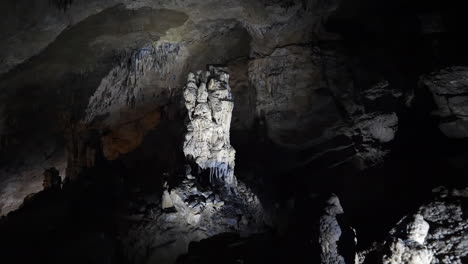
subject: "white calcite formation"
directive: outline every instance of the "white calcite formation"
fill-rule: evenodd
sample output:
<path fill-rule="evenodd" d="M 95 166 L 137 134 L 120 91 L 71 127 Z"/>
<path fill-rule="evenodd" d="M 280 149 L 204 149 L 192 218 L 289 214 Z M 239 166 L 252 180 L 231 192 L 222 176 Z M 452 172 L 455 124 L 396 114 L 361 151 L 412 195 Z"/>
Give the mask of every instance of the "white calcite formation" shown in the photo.
<path fill-rule="evenodd" d="M 220 68 L 210 67 L 208 71 L 199 71 L 195 74 L 191 73 L 188 76 L 187 83 L 184 90 L 184 97 L 190 121 L 187 126 L 187 131 L 183 148 L 184 153 L 187 158 L 194 161 L 201 169 L 210 171 L 210 181 L 222 182 L 225 185 L 235 185 L 236 183 L 234 176 L 235 156 L 235 151 L 230 142 L 230 128 L 233 105 L 231 90 L 229 83 L 229 75 Z"/>
<path fill-rule="evenodd" d="M 468 220 L 464 211 L 464 206 L 468 197 L 468 188 L 450 190 L 444 187 L 439 187 L 433 190 L 434 195 L 433 202 L 420 206 L 415 215 L 403 217 L 389 233 L 389 237 L 385 241 L 375 244 L 369 249 L 359 253 L 359 264 L 371 264 L 375 263 L 394 264 L 465 264 L 468 254 Z"/>
<path fill-rule="evenodd" d="M 393 237 L 387 242 L 389 253 L 384 254 L 382 261 L 385 264 L 398 264 L 402 263 L 415 264 L 430 264 L 433 258 L 433 252 L 429 249 L 425 243 L 425 239 L 428 234 L 429 229 L 429 225 L 419 213 L 410 217 L 405 217 L 398 223 L 396 228 L 392 229 L 389 234 Z"/>
<path fill-rule="evenodd" d="M 190 243 L 228 232 L 237 232 L 243 235 L 249 235 L 265 231 L 265 224 L 268 220 L 258 197 L 241 181 L 237 182 L 234 176 L 234 167 L 235 149 L 230 145 L 229 134 L 233 105 L 229 83 L 229 75 L 220 68 L 210 67 L 208 71 L 189 74 L 184 92 L 185 106 L 187 107 L 189 120 L 183 150 L 187 160 L 195 162 L 202 170 L 209 170 L 211 181 L 224 187 L 235 187 L 235 191 L 224 197 L 211 187 L 202 187 L 191 166 L 186 165 L 185 179 L 173 187 L 165 183 L 161 199 L 153 200 L 149 203 L 160 203 L 160 208 L 146 207 L 144 215 L 148 221 L 134 226 L 124 239 L 124 243 L 128 248 L 130 258 L 132 263 L 176 263 L 178 257 L 188 252 Z"/>
<path fill-rule="evenodd" d="M 468 199 L 468 188 L 450 190 L 443 187 L 440 187 L 433 190 L 436 197 L 433 201 L 428 204 L 421 206 L 418 211 L 434 228 L 432 228 L 426 238 L 427 247 L 434 252 L 434 256 L 432 264 L 460 264 L 465 263 L 468 256 L 468 219 L 465 212 L 466 208 L 465 204 Z"/>
<path fill-rule="evenodd" d="M 336 195 L 332 195 L 326 202 L 325 213 L 321 216 L 320 221 L 320 231 L 319 242 L 321 249 L 321 264 L 345 264 L 345 260 L 343 256 L 339 254 L 338 249 L 338 245 L 340 238 L 342 234 L 342 230 L 337 220 L 337 216 L 344 213 L 343 209 L 340 203 L 339 199 Z"/>
<path fill-rule="evenodd" d="M 384 255 L 382 264 L 430 264 L 433 257 L 433 253 L 425 247 L 413 241 L 405 241 L 401 239 L 396 239 L 389 245 L 389 249 L 390 253 L 388 255 Z"/>
<path fill-rule="evenodd" d="M 147 205 L 142 209 L 143 213 L 134 215 L 133 219 L 139 219 L 139 223 L 131 228 L 130 232 L 125 234 L 124 243 L 128 249 L 130 263 L 176 263 L 178 256 L 187 253 L 189 249 L 189 244 L 193 241 L 199 241 L 220 234 L 228 232 L 236 232 L 246 236 L 266 231 L 264 224 L 268 219 L 258 198 L 246 185 L 239 181 L 235 195 L 223 198 L 210 188 L 206 189 L 199 188 L 197 179 L 189 173 L 182 182 L 176 186 L 171 188 L 165 184 L 160 207 L 155 209 L 152 204 L 159 201 L 148 198 Z"/>
<path fill-rule="evenodd" d="M 434 253 L 430 248 L 426 240 L 430 227 L 429 223 L 425 221 L 423 215 L 419 214 L 414 215 L 402 218 L 397 224 L 389 233 L 389 237 L 381 244 L 375 244 L 373 249 L 360 253 L 359 263 L 373 263 L 390 264 L 430 264 L 434 258 Z M 374 255 L 375 257 L 367 260 L 368 255 Z"/>

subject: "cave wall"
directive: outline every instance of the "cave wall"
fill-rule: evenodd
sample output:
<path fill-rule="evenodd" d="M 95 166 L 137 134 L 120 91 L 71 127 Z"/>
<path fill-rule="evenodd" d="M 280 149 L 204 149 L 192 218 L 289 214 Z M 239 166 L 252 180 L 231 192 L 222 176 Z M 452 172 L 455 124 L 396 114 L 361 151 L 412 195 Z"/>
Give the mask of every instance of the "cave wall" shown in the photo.
<path fill-rule="evenodd" d="M 105 158 L 113 160 L 136 149 L 141 143 L 147 132 L 155 128 L 163 117 L 165 106 L 179 96 L 184 76 L 191 70 L 203 68 L 207 64 L 235 64 L 245 60 L 252 66 L 257 58 L 268 56 L 280 46 L 307 45 L 314 39 L 312 28 L 321 27 L 321 19 L 333 11 L 336 5 L 328 2 L 323 6 L 319 1 L 298 2 L 290 1 L 270 2 L 232 1 L 199 3 L 195 1 L 180 3 L 176 1 L 75 1 L 69 2 L 33 1 L 8 1 L 2 3 L 5 14 L 3 34 L 8 41 L 2 41 L 2 73 L 1 77 L 2 101 L 2 161 L 2 197 L 11 197 L 13 192 L 17 197 L 4 206 L 3 214 L 18 206 L 24 196 L 38 189 L 39 176 L 44 167 L 55 166 L 61 168 L 61 175 L 73 178 L 93 162 L 92 146 L 84 146 L 89 131 L 97 131 Z M 243 73 L 237 78 L 246 85 L 248 93 L 234 91 L 236 98 L 248 97 L 250 102 L 240 100 L 233 129 L 252 128 L 257 106 L 252 97 L 258 91 L 252 82 L 251 73 Z M 14 187 L 26 182 L 32 186 L 26 191 Z M 19 177 L 26 168 L 30 167 L 27 179 Z M 289 63 L 300 63 L 291 58 Z M 68 170 L 62 169 L 67 161 Z M 30 136 L 30 131 L 35 131 L 34 136 Z M 62 154 L 68 152 L 68 158 Z"/>
<path fill-rule="evenodd" d="M 440 211 L 457 220 L 457 229 L 465 223 L 461 201 L 466 202 L 466 190 L 444 191 L 435 203 L 416 209 L 428 200 L 432 189 L 440 184 L 458 188 L 466 186 L 466 80 L 468 75 L 463 6 L 456 1 L 441 4 L 436 1 L 379 1 L 324 0 L 202 1 L 35 0 L 31 1 L 5 1 L 1 4 L 0 87 L 0 215 L 12 214 L 0 220 L 0 229 L 13 226 L 5 240 L 13 239 L 20 256 L 22 245 L 35 249 L 26 259 L 44 255 L 47 244 L 38 245 L 50 231 L 44 225 L 62 228 L 54 238 L 61 259 L 82 249 L 80 257 L 118 257 L 137 263 L 171 259 L 189 251 L 188 262 L 200 252 L 211 258 L 213 244 L 205 254 L 203 244 L 190 243 L 229 230 L 236 232 L 258 232 L 267 226 L 278 232 L 270 237 L 268 232 L 252 238 L 234 238 L 233 251 L 244 245 L 261 246 L 257 255 L 276 261 L 334 259 L 327 262 L 340 262 L 342 254 L 348 262 L 359 249 L 363 261 L 372 262 L 375 254 L 379 261 L 386 246 L 401 247 L 409 254 L 418 253 L 413 247 L 434 250 L 434 258 L 443 262 L 452 257 L 463 262 L 467 250 L 460 249 L 466 232 L 451 231 L 446 218 L 438 218 Z M 222 65 L 229 73 L 234 102 L 230 140 L 236 151 L 236 177 L 242 182 L 240 200 L 225 206 L 221 198 L 198 187 L 193 179 L 182 179 L 186 169 L 182 146 L 187 116 L 182 94 L 188 73 L 204 69 L 209 65 Z M 423 215 L 430 225 L 444 225 L 450 235 L 443 237 L 435 230 L 429 230 L 427 243 L 413 244 L 412 237 L 387 231 L 402 217 L 416 212 Z M 43 170 L 55 166 L 64 180 L 64 189 L 55 193 L 42 192 Z M 225 211 L 203 215 L 202 230 L 198 230 L 199 206 Z M 232 250 L 220 236 L 214 256 Z M 174 199 L 179 215 L 166 206 L 165 194 Z M 97 254 L 88 241 L 105 244 Z M 331 250 L 319 252 L 321 243 L 332 243 Z M 450 247 L 440 248 L 438 239 L 447 240 Z M 79 237 L 73 244 L 59 241 Z M 418 220 L 408 226 L 428 225 Z M 79 228 L 70 230 L 68 223 L 76 224 Z M 28 221 L 31 216 L 38 220 L 30 225 Z M 251 213 L 239 212 L 240 206 Z"/>

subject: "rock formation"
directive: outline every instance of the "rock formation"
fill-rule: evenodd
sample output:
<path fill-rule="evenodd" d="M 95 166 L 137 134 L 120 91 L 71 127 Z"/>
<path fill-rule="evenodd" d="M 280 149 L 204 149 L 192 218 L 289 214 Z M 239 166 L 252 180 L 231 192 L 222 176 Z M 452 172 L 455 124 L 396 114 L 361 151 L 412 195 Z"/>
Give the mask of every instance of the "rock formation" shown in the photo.
<path fill-rule="evenodd" d="M 362 164 L 362 168 L 369 167 L 382 163 L 385 157 L 389 153 L 389 149 L 385 145 L 393 140 L 398 127 L 398 116 L 394 113 L 389 113 L 389 114 L 378 112 L 360 115 L 355 117 L 353 124 L 349 128 L 345 128 L 345 134 L 354 139 L 356 152 Z"/>
<path fill-rule="evenodd" d="M 398 223 L 396 228 L 390 231 L 391 240 L 388 243 L 388 248 L 390 252 L 383 255 L 382 262 L 384 264 L 411 263 L 412 264 L 430 264 L 433 257 L 433 252 L 424 245 L 426 236 L 427 236 L 429 229 L 429 224 L 424 220 L 423 216 L 416 214 L 409 219 L 405 218 Z"/>
<path fill-rule="evenodd" d="M 184 100 L 188 113 L 189 120 L 183 146 L 183 150 L 188 162 L 195 163 L 197 170 L 192 172 L 191 166 L 187 164 L 184 178 L 180 184 L 171 187 L 165 182 L 159 211 L 150 210 L 145 213 L 150 220 L 147 224 L 136 227 L 127 235 L 126 242 L 132 251 L 131 258 L 137 264 L 144 255 L 143 249 L 149 245 L 155 249 L 147 254 L 150 261 L 166 263 L 174 263 L 177 257 L 187 252 L 189 243 L 211 237 L 218 234 L 235 231 L 245 235 L 262 231 L 265 224 L 265 217 L 263 209 L 257 196 L 241 182 L 239 186 L 234 174 L 235 149 L 230 145 L 230 125 L 233 106 L 231 90 L 229 86 L 229 76 L 223 69 L 210 66 L 207 72 L 189 73 L 187 83 L 184 89 Z M 209 178 L 211 185 L 203 186 L 199 170 L 209 172 Z M 235 187 L 235 191 L 221 192 L 226 188 Z M 223 187 L 220 193 L 219 186 Z"/>
<path fill-rule="evenodd" d="M 128 256 L 132 263 L 140 263 L 145 260 L 150 262 L 165 263 L 175 263 L 176 259 L 183 254 L 187 253 L 190 243 L 228 232 L 236 232 L 245 236 L 265 231 L 265 223 L 268 219 L 258 198 L 250 189 L 240 182 L 236 188 L 236 192 L 229 196 L 222 196 L 214 189 L 201 186 L 197 178 L 188 174 L 180 184 L 170 189 L 167 184 L 161 199 L 149 200 L 143 207 L 143 211 L 134 216 L 138 219 L 145 219 L 142 223 L 133 227 L 128 233 L 124 234 L 124 243 L 128 250 Z M 156 208 L 151 207 L 153 202 L 162 204 Z"/>
<path fill-rule="evenodd" d="M 434 197 L 433 201 L 420 207 L 414 215 L 403 217 L 389 233 L 388 237 L 385 242 L 375 244 L 369 249 L 359 253 L 359 263 L 373 263 L 394 264 L 407 263 L 414 264 L 463 263 L 468 255 L 468 249 L 467 245 L 468 233 L 466 229 L 468 225 L 467 219 L 462 210 L 463 204 L 468 196 L 466 188 L 459 190 L 455 189 L 450 191 L 444 187 L 434 189 Z"/>
<path fill-rule="evenodd" d="M 389 232 L 389 236 L 385 242 L 371 249 L 360 254 L 359 263 L 371 263 L 394 264 L 406 263 L 411 264 L 430 264 L 433 258 L 433 252 L 429 249 L 425 243 L 425 239 L 428 233 L 429 225 L 424 219 L 422 215 L 417 214 L 410 217 L 405 217 L 401 220 L 399 222 L 396 227 Z M 371 255 L 370 259 L 367 255 Z"/>
<path fill-rule="evenodd" d="M 429 264 L 468 263 L 466 207 L 466 188 L 468 173 L 468 66 L 467 32 L 466 1 L 406 0 L 377 1 L 363 0 L 1 0 L 0 9 L 0 252 L 1 263 L 176 263 L 349 263 L 381 264 L 410 263 Z M 443 184 L 451 189 L 438 188 L 431 199 L 432 188 Z M 322 198 L 331 193 L 337 193 L 324 202 Z M 184 254 L 187 262 L 177 259 Z"/>
<path fill-rule="evenodd" d="M 435 200 L 419 208 L 418 213 L 424 217 L 425 221 L 429 222 L 432 227 L 429 231 L 426 240 L 427 247 L 434 252 L 433 263 L 454 264 L 462 264 L 467 260 L 468 252 L 468 218 L 466 214 L 466 204 L 468 197 L 468 189 L 454 189 L 450 190 L 443 187 L 434 189 Z"/>
<path fill-rule="evenodd" d="M 441 119 L 439 127 L 446 136 L 454 138 L 461 138 L 468 137 L 468 109 L 467 105 L 468 99 L 468 68 L 464 67 L 451 67 L 421 77 L 420 82 L 421 85 L 428 88 L 432 94 L 433 98 L 438 109 L 433 113 Z"/>
<path fill-rule="evenodd" d="M 187 126 L 187 131 L 183 148 L 185 156 L 196 163 L 201 170 L 209 170 L 210 176 L 210 182 L 215 183 L 220 182 L 224 185 L 229 186 L 236 186 L 236 181 L 234 177 L 235 155 L 235 150 L 230 144 L 230 129 L 233 107 L 234 107 L 231 90 L 229 83 L 229 75 L 220 68 L 210 67 L 208 71 L 204 72 L 200 71 L 196 74 L 190 73 L 187 80 L 187 84 L 184 90 L 185 105 L 188 112 L 188 116 L 190 120 Z"/>
<path fill-rule="evenodd" d="M 340 204 L 339 199 L 336 195 L 332 195 L 326 202 L 325 213 L 320 219 L 320 232 L 319 241 L 321 248 L 321 264 L 345 264 L 345 260 L 343 256 L 342 257 L 338 251 L 338 243 L 341 237 L 342 231 L 337 219 L 337 216 L 344 213 L 343 209 Z"/>

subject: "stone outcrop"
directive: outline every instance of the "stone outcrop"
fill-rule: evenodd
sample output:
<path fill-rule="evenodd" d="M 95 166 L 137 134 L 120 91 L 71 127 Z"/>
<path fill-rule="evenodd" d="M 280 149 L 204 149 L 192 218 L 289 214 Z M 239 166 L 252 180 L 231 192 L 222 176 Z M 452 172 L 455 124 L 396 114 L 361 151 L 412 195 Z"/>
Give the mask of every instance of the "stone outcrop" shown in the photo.
<path fill-rule="evenodd" d="M 264 227 L 265 217 L 263 209 L 257 196 L 240 181 L 239 185 L 234 175 L 234 168 L 235 150 L 230 144 L 230 127 L 233 104 L 231 90 L 229 86 L 229 75 L 222 68 L 209 66 L 208 71 L 200 71 L 195 74 L 189 73 L 186 85 L 183 92 L 185 105 L 188 112 L 187 132 L 183 146 L 183 150 L 188 162 L 196 167 L 192 174 L 193 166 L 187 165 L 184 179 L 175 186 L 170 186 L 165 182 L 160 205 L 157 210 L 150 209 L 143 212 L 148 223 L 135 227 L 126 237 L 125 242 L 130 249 L 129 259 L 136 263 L 141 263 L 145 258 L 147 262 L 174 263 L 178 256 L 187 253 L 190 242 L 197 241 L 219 234 L 229 232 L 237 232 L 244 235 L 260 232 Z M 203 171 L 208 172 L 210 184 L 205 185 L 200 177 Z M 149 253 L 146 248 L 153 248 Z M 234 186 L 235 191 L 229 192 Z M 227 186 L 228 192 L 223 192 Z M 224 188 L 219 190 L 219 186 Z"/>
<path fill-rule="evenodd" d="M 102 134 L 103 151 L 106 158 L 110 160 L 114 160 L 138 147 L 142 142 L 145 135 L 159 124 L 161 117 L 161 106 L 167 103 L 172 89 L 171 85 L 175 80 L 172 71 L 180 71 L 184 64 L 181 60 L 185 55 L 178 44 L 163 42 L 155 45 L 148 45 L 139 49 L 124 52 L 119 59 L 119 65 L 115 66 L 101 81 L 97 89 L 89 99 L 83 122 L 88 125 L 103 131 Z M 167 86 L 162 89 L 149 89 L 151 83 L 163 83 Z M 154 104 L 150 108 L 148 104 Z"/>
<path fill-rule="evenodd" d="M 273 210 L 278 221 L 264 237 L 264 241 L 279 243 L 259 243 L 269 257 L 283 255 L 290 263 L 306 254 L 322 259 L 322 263 L 350 263 L 356 246 L 344 241 L 352 230 L 343 223 L 344 212 L 336 195 L 329 199 L 323 212 L 321 202 L 310 193 L 339 192 L 344 205 L 360 209 L 350 215 L 353 221 L 375 222 L 375 226 L 363 224 L 363 237 L 377 235 L 389 221 L 366 215 L 371 210 L 397 216 L 434 183 L 449 182 L 466 170 L 464 145 L 468 136 L 468 67 L 452 67 L 420 77 L 420 85 L 427 88 L 435 102 L 442 132 L 451 139 L 442 136 L 418 107 L 409 108 L 415 81 L 420 73 L 448 65 L 466 65 L 465 42 L 456 16 L 451 16 L 456 5 L 431 7 L 431 3 L 400 5 L 404 0 L 376 4 L 369 1 L 309 0 L 158 0 L 52 0 L 46 1 L 4 0 L 0 5 L 0 216 L 16 209 L 25 197 L 42 189 L 60 189 L 60 174 L 70 180 L 60 192 L 45 191 L 30 201 L 28 209 L 15 217 L 5 216 L 14 228 L 1 240 L 9 243 L 29 260 L 63 260 L 47 255 L 50 248 L 64 256 L 82 252 L 74 243 L 60 243 L 77 239 L 91 249 L 82 258 L 99 256 L 100 262 L 169 263 L 186 251 L 189 243 L 227 232 L 249 234 L 263 231 L 266 210 Z M 466 190 L 451 191 L 440 189 L 435 199 L 404 218 L 390 232 L 387 239 L 361 255 L 366 263 L 457 263 L 467 262 Z M 31 234 L 28 221 L 42 230 L 37 235 Z M 226 65 L 188 74 L 207 65 Z M 186 161 L 192 166 L 185 174 L 179 173 Z M 105 255 L 129 258 L 117 262 Z M 403 201 L 401 208 L 395 209 L 395 200 Z M 44 168 L 57 167 L 49 171 L 41 178 Z M 233 192 L 222 192 L 219 185 Z M 34 217 L 45 212 L 46 218 Z M 301 249 L 305 245 L 315 252 Z M 420 182 L 432 176 L 437 179 Z"/>
<path fill-rule="evenodd" d="M 261 58 L 270 55 L 275 49 L 285 50 L 293 44 L 301 48 L 287 60 L 291 66 L 300 57 L 303 44 L 311 42 L 324 20 L 338 7 L 339 1 L 219 1 L 209 0 L 202 3 L 198 0 L 181 1 L 128 1 L 120 0 L 98 1 L 41 1 L 31 5 L 30 1 L 5 1 L 0 4 L 2 16 L 0 35 L 4 41 L 0 42 L 0 81 L 2 113 L 0 123 L 6 118 L 15 122 L 5 122 L 5 127 L 0 128 L 0 147 L 8 152 L 17 151 L 19 146 L 27 150 L 19 156 L 32 156 L 30 149 L 36 149 L 39 156 L 48 149 L 37 147 L 37 141 L 62 142 L 63 128 L 55 115 L 70 112 L 75 114 L 75 122 L 81 122 L 99 131 L 105 159 L 115 160 L 137 149 L 149 132 L 158 126 L 167 115 L 164 108 L 173 100 L 178 102 L 180 94 L 177 88 L 184 85 L 186 76 L 190 70 L 203 68 L 208 64 L 227 64 L 238 59 Z M 41 180 L 33 177 L 31 171 L 42 173 L 42 164 L 33 159 L 31 168 L 25 167 L 6 173 L 0 179 L 0 192 L 6 207 L 14 209 L 26 195 L 41 188 Z M 42 135 L 38 140 L 17 132 L 33 130 Z M 250 117 L 241 120 L 254 120 L 255 107 L 241 111 Z M 67 148 L 64 144 L 57 147 L 57 153 L 65 153 Z M 31 183 L 35 188 L 23 188 L 19 181 Z M 305 126 L 300 140 L 304 141 L 308 132 Z M 296 124 L 301 124 L 308 117 L 300 117 Z M 301 111 L 306 109 L 307 101 L 300 104 Z M 44 166 L 63 166 L 55 162 Z M 332 99 L 327 98 L 327 105 L 333 105 Z M 315 104 L 314 109 L 320 109 L 322 104 Z M 319 118 L 319 122 L 327 122 L 327 118 Z M 307 78 L 306 68 L 301 74 Z M 295 130 L 289 126 L 288 131 Z M 272 59 L 272 69 L 275 63 Z"/>
<path fill-rule="evenodd" d="M 432 94 L 435 103 L 438 109 L 433 113 L 440 118 L 439 128 L 446 136 L 454 138 L 463 138 L 468 137 L 468 67 L 450 67 L 437 72 L 422 76 L 420 79 L 421 86 L 427 87 Z"/>
<path fill-rule="evenodd" d="M 389 148 L 384 145 L 390 142 L 394 139 L 398 126 L 398 116 L 394 113 L 389 113 L 389 114 L 377 112 L 372 112 L 374 113 L 360 115 L 355 118 L 350 128 L 345 128 L 344 134 L 346 134 L 351 138 L 353 138 L 357 155 L 362 162 L 360 166 L 362 168 L 370 167 L 382 163 L 385 157 L 389 152 Z"/>
<path fill-rule="evenodd" d="M 321 59 L 324 70 L 323 74 L 328 88 L 340 112 L 342 123 L 338 123 L 335 127 L 330 127 L 328 133 L 346 135 L 352 142 L 355 155 L 353 158 L 358 168 L 363 169 L 381 164 L 390 151 L 389 144 L 393 139 L 398 128 L 398 112 L 403 108 L 409 105 L 411 98 L 410 93 L 405 94 L 389 81 L 376 74 L 364 77 L 363 69 L 358 63 L 352 71 L 349 67 L 349 57 L 341 49 L 322 49 L 321 54 Z"/>
<path fill-rule="evenodd" d="M 341 228 L 336 217 L 339 215 L 344 213 L 343 209 L 339 201 L 339 199 L 336 195 L 332 195 L 326 202 L 325 213 L 320 219 L 320 230 L 319 243 L 321 247 L 321 264 L 345 264 L 344 257 L 339 254 L 338 249 L 338 242 L 342 233 Z"/>
<path fill-rule="evenodd" d="M 227 197 L 223 197 L 211 188 L 202 188 L 195 177 L 189 174 L 178 186 L 171 188 L 166 188 L 160 201 L 161 206 L 157 208 L 152 208 L 150 199 L 142 211 L 134 216 L 141 224 L 133 226 L 124 238 L 124 243 L 128 249 L 128 258 L 133 263 L 174 263 L 178 256 L 187 253 L 190 242 L 205 239 L 221 233 L 232 232 L 239 233 L 244 236 L 264 231 L 266 218 L 262 205 L 256 195 L 240 181 L 237 187 L 236 193 Z"/>
<path fill-rule="evenodd" d="M 351 226 L 343 226 L 339 219 L 344 213 L 344 211 L 337 196 L 333 194 L 326 201 L 323 215 L 319 218 L 319 243 L 321 251 L 320 259 L 322 264 L 340 264 L 353 263 L 357 255 L 355 254 L 354 249 L 357 242 L 356 232 Z M 346 238 L 343 237 L 346 232 L 346 235 L 351 234 L 352 239 Z M 348 257 L 344 255 L 344 251 L 349 251 Z M 355 245 L 347 244 L 350 242 Z"/>
<path fill-rule="evenodd" d="M 433 264 L 463 264 L 468 258 L 468 218 L 466 214 L 466 203 L 468 199 L 468 189 L 456 189 L 450 190 L 443 187 L 439 187 L 434 190 L 435 198 L 433 202 L 427 204 L 420 207 L 418 213 L 423 216 L 426 221 L 430 223 L 431 228 L 426 238 L 427 247 L 434 252 Z"/>
<path fill-rule="evenodd" d="M 423 216 L 417 214 L 409 218 L 404 218 L 398 223 L 396 228 L 392 229 L 390 233 L 391 238 L 387 245 L 389 252 L 383 254 L 382 261 L 383 264 L 396 264 L 400 263 L 423 264 L 430 264 L 433 257 L 433 252 L 424 245 L 426 236 L 427 236 L 429 229 L 429 224 L 424 220 Z"/>
<path fill-rule="evenodd" d="M 433 258 L 433 252 L 428 247 L 425 241 L 429 228 L 429 224 L 424 219 L 422 215 L 416 214 L 409 217 L 405 217 L 397 223 L 396 227 L 389 232 L 389 236 L 382 244 L 374 244 L 373 248 L 360 253 L 358 263 L 363 263 L 400 264 L 404 263 L 413 264 L 430 264 Z"/>
<path fill-rule="evenodd" d="M 185 105 L 188 112 L 188 116 L 190 120 L 187 126 L 187 131 L 183 148 L 185 156 L 196 163 L 201 170 L 209 170 L 210 176 L 210 182 L 214 183 L 219 182 L 227 186 L 236 185 L 236 181 L 234 177 L 235 155 L 235 151 L 230 142 L 230 128 L 232 115 L 232 111 L 234 106 L 231 90 L 229 83 L 229 74 L 219 68 L 211 67 L 206 72 L 200 71 L 196 74 L 190 73 L 187 80 L 187 84 L 184 90 Z"/>
<path fill-rule="evenodd" d="M 331 153 L 344 157 L 327 166 L 331 167 L 351 159 L 358 161 L 358 167 L 362 169 L 382 163 L 389 150 L 388 143 L 392 141 L 398 128 L 398 112 L 400 105 L 405 106 L 411 98 L 385 80 L 380 80 L 367 87 L 359 87 L 355 77 L 349 74 L 346 55 L 334 50 L 325 49 L 309 44 L 298 45 L 276 48 L 270 55 L 250 60 L 249 65 L 249 80 L 256 92 L 256 116 L 263 122 L 268 138 L 278 145 L 291 150 L 301 150 L 311 148 L 317 150 L 306 162 L 313 162 Z M 341 135 L 347 136 L 348 140 L 336 140 Z M 328 145 L 326 149 L 320 145 Z"/>
<path fill-rule="evenodd" d="M 402 263 L 415 264 L 430 264 L 432 260 L 432 252 L 425 247 L 411 241 L 406 241 L 398 239 L 391 241 L 388 245 L 388 250 L 391 252 L 383 256 L 382 263 L 385 264 L 398 264 Z"/>
<path fill-rule="evenodd" d="M 341 122 L 340 114 L 332 96 L 326 93 L 325 83 L 321 61 L 320 49 L 311 45 L 293 45 L 276 49 L 268 56 L 257 58 L 249 62 L 249 80 L 256 92 L 256 115 L 264 120 L 267 131 L 267 136 L 278 145 L 290 148 L 302 148 L 328 139 L 326 130 Z M 314 127 L 311 133 L 310 127 Z"/>
<path fill-rule="evenodd" d="M 416 264 L 453 264 L 461 264 L 467 259 L 468 253 L 467 240 L 468 242 L 468 221 L 463 211 L 463 205 L 468 197 L 468 193 L 466 189 L 456 190 L 458 189 L 449 190 L 443 187 L 440 187 L 433 190 L 435 196 L 433 201 L 421 206 L 414 215 L 403 217 L 389 233 L 388 239 L 381 243 L 376 243 L 369 249 L 359 253 L 359 263 L 372 263 L 395 264 L 405 263 Z"/>

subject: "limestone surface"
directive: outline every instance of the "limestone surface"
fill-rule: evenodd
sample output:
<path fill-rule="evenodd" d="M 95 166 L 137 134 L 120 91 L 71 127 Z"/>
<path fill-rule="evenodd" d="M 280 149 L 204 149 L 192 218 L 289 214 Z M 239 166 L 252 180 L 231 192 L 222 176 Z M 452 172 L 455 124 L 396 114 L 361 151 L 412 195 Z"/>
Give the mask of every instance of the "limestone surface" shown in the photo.
<path fill-rule="evenodd" d="M 434 252 L 434 258 L 432 263 L 455 264 L 460 264 L 467 260 L 468 252 L 468 220 L 463 205 L 466 201 L 468 197 L 468 189 L 453 190 L 449 190 L 443 187 L 434 189 L 436 197 L 434 201 L 420 207 L 418 211 L 433 227 L 429 232 L 426 239 L 427 246 Z"/>
<path fill-rule="evenodd" d="M 344 257 L 339 254 L 338 249 L 338 243 L 342 234 L 342 231 L 337 219 L 337 215 L 343 214 L 343 209 L 340 203 L 339 199 L 336 195 L 332 195 L 327 201 L 324 215 L 320 219 L 320 232 L 319 241 L 321 248 L 321 264 L 345 264 Z"/>
<path fill-rule="evenodd" d="M 211 188 L 201 188 L 196 178 L 189 174 L 179 185 L 165 190 L 160 201 L 161 206 L 157 208 L 150 206 L 154 201 L 148 200 L 143 210 L 143 214 L 134 215 L 141 224 L 133 226 L 128 233 L 124 234 L 123 242 L 128 249 L 128 257 L 132 263 L 175 263 L 178 256 L 187 253 L 190 242 L 197 241 L 227 232 L 237 232 L 243 235 L 248 235 L 264 231 L 265 225 L 265 214 L 259 199 L 252 191 L 240 181 L 237 187 L 237 191 L 235 195 L 223 198 Z"/>
<path fill-rule="evenodd" d="M 187 126 L 187 131 L 183 148 L 185 156 L 196 163 L 201 169 L 210 171 L 210 182 L 219 181 L 229 185 L 235 185 L 234 171 L 235 161 L 235 151 L 230 142 L 230 128 L 233 106 L 232 95 L 229 83 L 229 75 L 220 68 L 210 67 L 208 71 L 204 72 L 200 71 L 195 74 L 191 73 L 188 75 L 187 84 L 184 90 L 184 95 L 185 103 L 190 121 Z"/>
<path fill-rule="evenodd" d="M 454 138 L 463 138 L 468 137 L 468 95 L 468 67 L 450 67 L 421 77 L 420 82 L 421 86 L 429 88 L 438 109 L 433 113 L 440 117 L 439 129 L 447 136 Z"/>
<path fill-rule="evenodd" d="M 467 189 L 459 189 L 449 190 L 444 187 L 439 187 L 433 190 L 435 196 L 433 201 L 421 206 L 414 215 L 403 217 L 389 233 L 389 237 L 384 242 L 376 243 L 369 249 L 359 253 L 359 263 L 375 263 L 376 259 L 381 263 L 388 264 L 399 264 L 403 263 L 416 264 L 459 264 L 464 263 L 468 254 L 468 232 L 467 234 L 468 221 L 463 211 L 463 204 L 468 197 Z"/>

